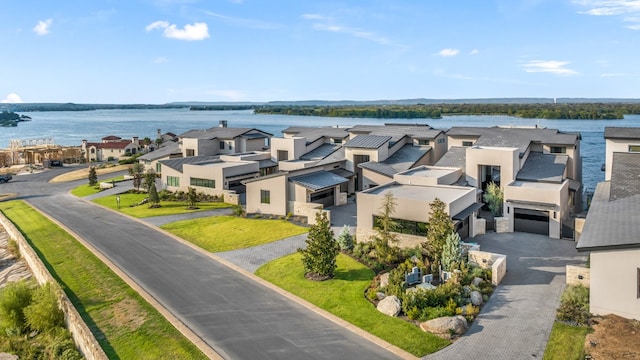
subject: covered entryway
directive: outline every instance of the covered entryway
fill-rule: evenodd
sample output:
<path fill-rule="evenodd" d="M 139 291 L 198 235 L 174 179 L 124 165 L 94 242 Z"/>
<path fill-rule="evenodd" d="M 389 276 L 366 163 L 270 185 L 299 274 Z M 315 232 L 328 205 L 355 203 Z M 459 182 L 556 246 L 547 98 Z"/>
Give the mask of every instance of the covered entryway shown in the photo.
<path fill-rule="evenodd" d="M 325 207 L 334 206 L 335 204 L 335 187 L 331 188 L 312 193 L 310 196 L 310 202 L 315 203 L 321 204 Z"/>
<path fill-rule="evenodd" d="M 549 235 L 549 215 L 548 211 L 544 211 L 522 208 L 514 208 L 514 231 L 532 233 L 544 235 Z"/>

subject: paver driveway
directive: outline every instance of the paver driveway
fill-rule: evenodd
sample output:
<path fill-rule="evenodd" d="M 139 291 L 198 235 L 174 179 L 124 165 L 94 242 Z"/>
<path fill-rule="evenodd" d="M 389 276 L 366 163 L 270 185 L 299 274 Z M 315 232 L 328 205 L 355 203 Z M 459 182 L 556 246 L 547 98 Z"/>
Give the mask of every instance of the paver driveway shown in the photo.
<path fill-rule="evenodd" d="M 551 239 L 541 235 L 522 233 L 491 233 L 477 237 L 473 240 L 481 244 L 481 250 L 499 253 L 507 255 L 507 274 L 467 333 L 450 346 L 425 358 L 429 360 L 454 359 L 489 359 L 493 360 L 532 359 L 541 359 L 543 355 L 553 323 L 560 296 L 565 284 L 565 264 L 581 264 L 585 260 L 577 252 L 573 241 Z"/>

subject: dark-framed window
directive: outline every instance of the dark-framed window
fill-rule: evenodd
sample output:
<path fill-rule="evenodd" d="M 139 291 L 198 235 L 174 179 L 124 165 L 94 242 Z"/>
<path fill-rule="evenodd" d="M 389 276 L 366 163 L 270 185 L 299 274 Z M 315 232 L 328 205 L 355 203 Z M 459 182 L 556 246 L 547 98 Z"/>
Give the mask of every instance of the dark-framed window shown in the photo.
<path fill-rule="evenodd" d="M 640 145 L 629 145 L 628 150 L 630 152 L 640 152 Z"/>
<path fill-rule="evenodd" d="M 172 186 L 179 187 L 180 185 L 180 178 L 176 176 L 167 176 L 166 181 L 167 179 L 167 184 L 168 186 Z"/>
<path fill-rule="evenodd" d="M 473 145 L 473 142 L 471 141 L 462 141 L 462 146 L 465 147 L 469 147 Z"/>
<path fill-rule="evenodd" d="M 156 164 L 156 173 L 160 174 L 161 172 L 161 164 L 162 163 L 158 162 Z"/>
<path fill-rule="evenodd" d="M 264 204 L 270 204 L 270 191 L 268 190 L 261 190 L 260 194 L 261 196 L 261 203 Z"/>
<path fill-rule="evenodd" d="M 195 156 L 195 150 L 193 149 L 186 149 L 186 156 L 188 157 Z"/>
<path fill-rule="evenodd" d="M 566 152 L 566 147 L 555 146 L 551 146 L 550 148 L 550 152 L 552 153 L 565 154 Z"/>
<path fill-rule="evenodd" d="M 427 228 L 428 224 L 424 222 L 420 222 L 408 220 L 392 218 L 392 226 L 391 231 L 398 233 L 420 236 L 427 236 Z M 374 216 L 374 229 L 380 228 L 380 224 L 381 216 Z"/>
<path fill-rule="evenodd" d="M 430 141 L 425 139 L 419 139 L 418 141 L 418 145 L 429 145 L 430 143 Z"/>
<path fill-rule="evenodd" d="M 225 143 L 224 141 L 220 141 L 219 144 L 219 149 L 224 150 L 225 148 Z"/>
<path fill-rule="evenodd" d="M 194 178 L 190 178 L 190 184 L 191 186 L 195 186 L 211 188 L 215 188 L 215 180 L 210 179 Z"/>

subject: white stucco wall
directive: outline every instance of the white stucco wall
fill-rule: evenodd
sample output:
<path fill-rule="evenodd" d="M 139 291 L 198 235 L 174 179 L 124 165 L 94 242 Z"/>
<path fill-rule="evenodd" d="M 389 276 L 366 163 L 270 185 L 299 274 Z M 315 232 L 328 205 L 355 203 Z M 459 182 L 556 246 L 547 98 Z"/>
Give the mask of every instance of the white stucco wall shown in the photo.
<path fill-rule="evenodd" d="M 640 139 L 634 140 L 607 139 L 606 139 L 605 141 L 606 149 L 606 160 L 605 177 L 605 181 L 610 181 L 611 177 L 613 154 L 615 152 L 628 152 L 629 148 L 629 145 L 636 145 L 640 146 Z"/>
<path fill-rule="evenodd" d="M 638 270 L 640 266 L 640 249 L 626 249 L 622 250 L 596 251 L 591 252 L 591 260 L 590 312 L 599 315 L 614 314 L 628 318 L 640 320 L 640 306 Z"/>
<path fill-rule="evenodd" d="M 474 146 L 466 149 L 466 162 L 465 171 L 467 180 L 470 186 L 480 187 L 481 181 L 477 181 L 481 175 L 479 167 L 488 165 L 495 166 L 500 166 L 501 187 L 504 191 L 504 186 L 514 180 L 520 168 L 519 150 L 517 148 L 497 147 L 478 147 Z"/>

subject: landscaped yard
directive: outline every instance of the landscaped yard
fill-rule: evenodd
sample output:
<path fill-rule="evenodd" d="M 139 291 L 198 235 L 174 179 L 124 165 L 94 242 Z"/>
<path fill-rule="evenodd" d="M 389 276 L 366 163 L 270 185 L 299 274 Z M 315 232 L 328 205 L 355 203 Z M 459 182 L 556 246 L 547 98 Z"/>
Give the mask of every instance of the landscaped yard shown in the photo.
<path fill-rule="evenodd" d="M 273 261 L 263 266 L 256 271 L 257 275 L 274 284 L 367 331 L 417 356 L 421 356 L 432 353 L 446 346 L 450 342 L 432 334 L 423 332 L 419 327 L 402 319 L 388 316 L 381 313 L 364 297 L 364 293 L 374 277 L 373 271 L 348 256 L 340 254 L 337 259 L 337 268 L 334 279 L 320 282 L 306 280 L 300 254 L 292 254 Z"/>
<path fill-rule="evenodd" d="M 272 242 L 307 232 L 307 228 L 293 224 L 285 220 L 252 219 L 229 216 L 216 216 L 175 222 L 161 226 L 164 229 L 210 252 L 218 252 L 246 248 Z"/>
<path fill-rule="evenodd" d="M 157 359 L 161 358 L 182 359 L 207 359 L 202 353 L 150 305 L 88 250 L 70 235 L 22 201 L 0 202 L 0 209 L 18 228 L 36 251 L 54 277 L 61 285 L 74 305 L 94 334 L 109 358 L 116 359 Z"/>
<path fill-rule="evenodd" d="M 146 204 L 135 206 L 131 206 L 139 203 L 148 196 L 146 193 L 124 193 L 119 195 L 112 195 L 92 200 L 98 204 L 116 210 L 133 217 L 140 218 L 187 213 L 232 207 L 230 204 L 221 202 L 201 202 L 197 203 L 198 210 L 187 210 L 188 205 L 186 202 L 172 201 L 160 201 L 161 208 L 151 208 Z M 120 196 L 120 206 L 118 209 L 117 196 Z"/>
<path fill-rule="evenodd" d="M 546 360 L 580 360 L 584 359 L 584 348 L 585 336 L 590 332 L 590 328 L 586 326 L 573 326 L 557 322 L 554 323 L 543 359 Z"/>
<path fill-rule="evenodd" d="M 99 183 L 92 186 L 88 184 L 81 185 L 71 190 L 72 194 L 79 197 L 83 197 L 91 195 L 100 192 L 100 188 Z M 119 177 L 109 178 L 98 182 L 109 182 L 113 181 L 116 182 L 124 180 L 124 176 L 117 176 Z"/>

